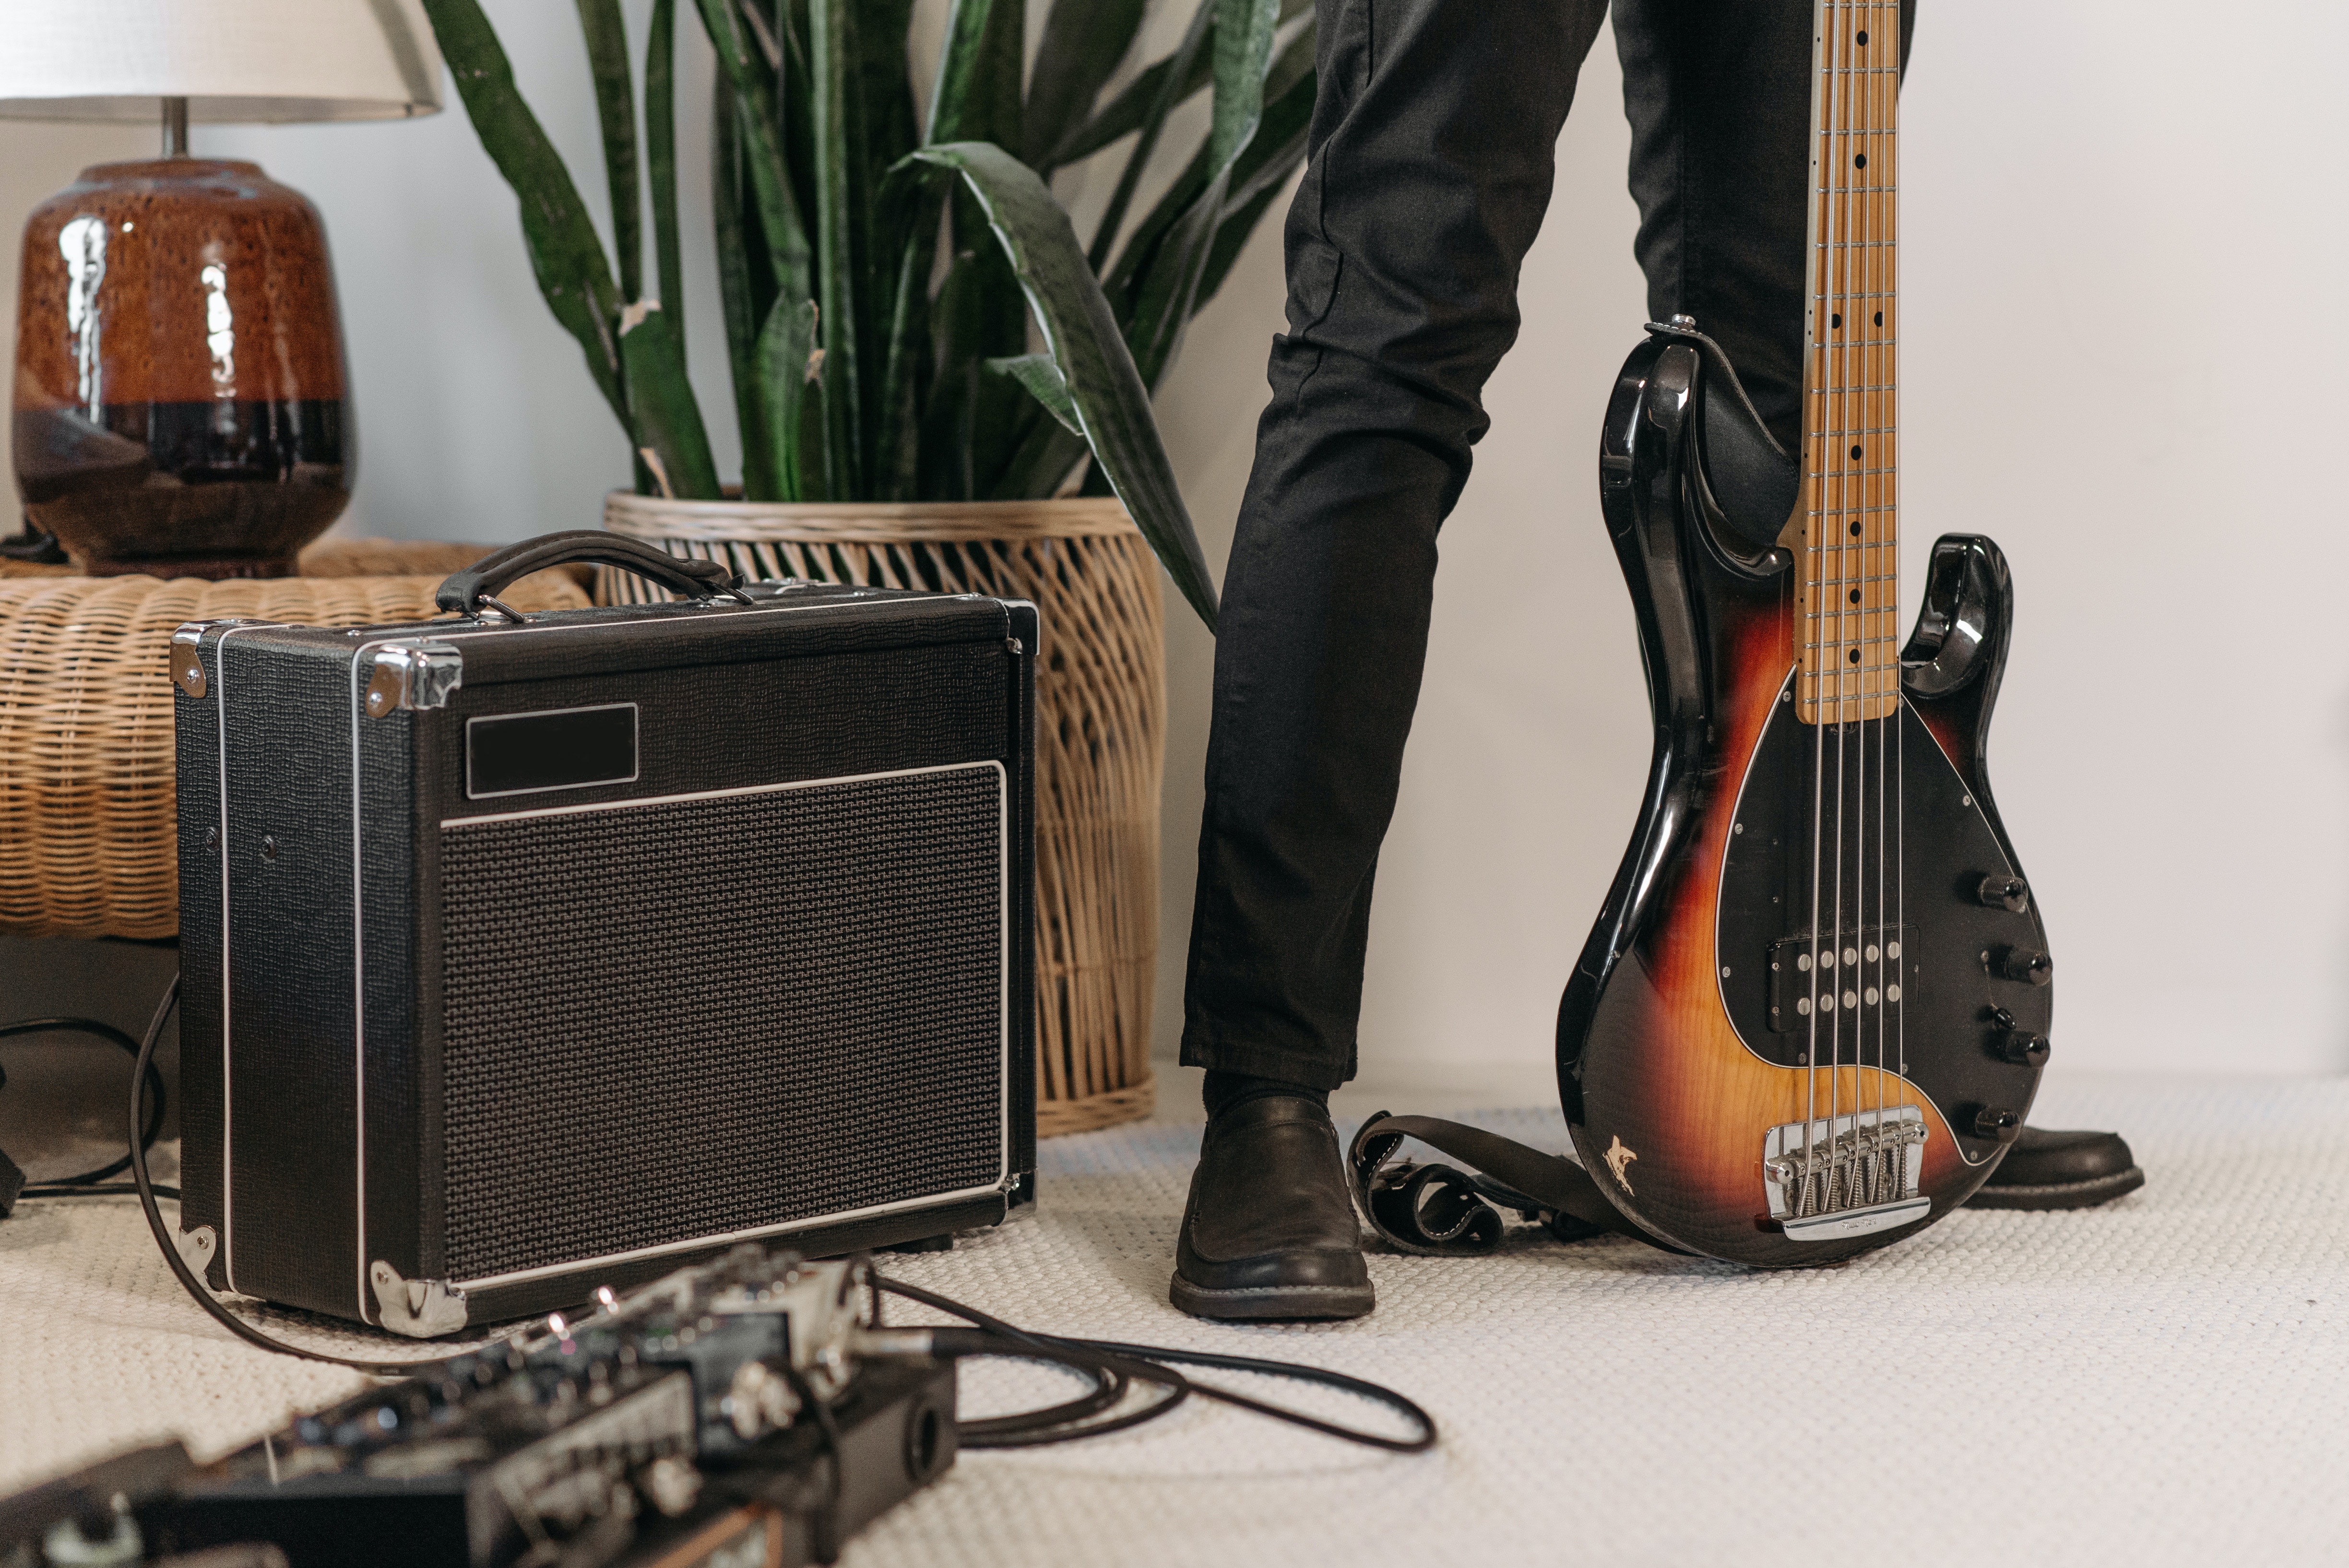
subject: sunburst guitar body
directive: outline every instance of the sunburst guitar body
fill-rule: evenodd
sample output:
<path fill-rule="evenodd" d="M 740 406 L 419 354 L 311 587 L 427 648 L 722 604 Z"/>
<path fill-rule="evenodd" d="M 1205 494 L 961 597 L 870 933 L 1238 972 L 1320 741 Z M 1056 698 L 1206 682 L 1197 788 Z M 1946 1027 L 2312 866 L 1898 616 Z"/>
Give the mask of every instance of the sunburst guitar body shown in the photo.
<path fill-rule="evenodd" d="M 1899 636 L 1894 264 L 1898 5 L 1821 5 L 1810 252 L 1815 256 L 1802 451 L 1783 455 L 1754 417 L 1725 358 L 1688 317 L 1656 326 L 1619 373 L 1601 437 L 1601 505 L 1633 597 L 1658 740 L 1634 838 L 1561 1002 L 1557 1044 L 1562 1098 L 1580 1163 L 1634 1228 L 1679 1250 L 1768 1267 L 1827 1263 L 1911 1235 L 1959 1206 L 1988 1178 L 2023 1122 L 2048 1052 L 2053 968 L 2038 909 L 1989 792 L 1984 744 L 2009 642 L 2013 596 L 2005 560 L 1987 538 L 1947 535 L 1934 545 L 1920 618 Z"/>

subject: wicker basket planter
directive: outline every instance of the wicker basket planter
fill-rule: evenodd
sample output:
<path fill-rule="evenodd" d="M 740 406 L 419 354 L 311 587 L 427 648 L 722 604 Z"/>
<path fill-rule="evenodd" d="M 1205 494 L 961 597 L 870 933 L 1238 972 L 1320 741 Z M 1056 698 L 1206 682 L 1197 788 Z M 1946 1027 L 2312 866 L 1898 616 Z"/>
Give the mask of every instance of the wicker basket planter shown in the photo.
<path fill-rule="evenodd" d="M 1025 597 L 1039 605 L 1044 634 L 1037 683 L 1038 1128 L 1042 1135 L 1092 1129 L 1147 1116 L 1154 1101 L 1149 1044 L 1157 936 L 1159 791 L 1164 761 L 1164 695 L 1159 568 L 1146 543 L 1114 500 L 917 504 L 805 505 L 674 501 L 615 493 L 606 503 L 605 527 L 689 556 L 719 560 L 750 578 L 788 578 Z M 660 591 L 608 569 L 598 579 L 599 602 L 625 602 Z"/>

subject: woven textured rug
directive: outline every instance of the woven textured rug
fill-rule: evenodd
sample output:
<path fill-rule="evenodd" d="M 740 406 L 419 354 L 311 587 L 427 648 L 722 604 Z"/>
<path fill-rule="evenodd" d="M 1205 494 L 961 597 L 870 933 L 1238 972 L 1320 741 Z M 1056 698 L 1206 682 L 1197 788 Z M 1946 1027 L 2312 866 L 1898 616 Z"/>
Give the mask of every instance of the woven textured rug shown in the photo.
<path fill-rule="evenodd" d="M 846 1564 L 1241 1564 L 1381 1561 L 1786 1564 L 2091 1563 L 2340 1563 L 2349 1519 L 2349 1082 L 2057 1081 L 2033 1116 L 2044 1126 L 2120 1126 L 2151 1176 L 2147 1189 L 2106 1209 L 2066 1215 L 1964 1212 L 1913 1241 L 1833 1270 L 1765 1274 L 1674 1258 L 1616 1239 L 1566 1248 L 1521 1231 L 1499 1257 L 1465 1262 L 1372 1254 L 1378 1313 L 1350 1325 L 1224 1327 L 1186 1319 L 1165 1303 L 1166 1277 L 1197 1126 L 1160 1122 L 1048 1142 L 1040 1216 L 936 1254 L 886 1259 L 890 1272 L 1043 1329 L 1306 1360 L 1390 1384 L 1420 1399 L 1443 1424 L 1442 1448 L 1422 1458 L 1389 1458 L 1204 1403 L 1129 1433 L 1065 1449 L 966 1456 L 945 1480 L 854 1542 Z M 0 1228 L 0 1490 L 163 1432 L 216 1452 L 355 1386 L 351 1376 L 244 1349 L 180 1296 L 129 1201 L 27 1202 Z M 965 1409 L 981 1414 L 1064 1394 L 1047 1370 L 988 1365 L 965 1369 Z M 1469 1118 L 1552 1147 L 1563 1139 L 1557 1114 L 1522 1110 Z M 314 1344 L 360 1344 L 314 1318 L 265 1314 L 274 1327 Z M 1342 1396 L 1298 1394 L 1299 1403 L 1369 1422 L 1382 1417 Z"/>

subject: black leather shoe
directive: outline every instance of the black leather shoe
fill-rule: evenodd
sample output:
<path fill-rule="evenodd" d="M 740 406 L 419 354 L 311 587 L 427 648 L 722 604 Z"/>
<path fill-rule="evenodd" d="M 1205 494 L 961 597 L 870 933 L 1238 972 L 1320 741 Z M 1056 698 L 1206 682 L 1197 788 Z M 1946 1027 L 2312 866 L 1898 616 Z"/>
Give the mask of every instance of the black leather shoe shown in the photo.
<path fill-rule="evenodd" d="M 2126 1142 L 2116 1133 L 2087 1131 L 2044 1131 L 2025 1126 L 1987 1183 L 1967 1200 L 1967 1207 L 2021 1210 L 2065 1210 L 2098 1205 L 2144 1186 L 2145 1179 Z"/>
<path fill-rule="evenodd" d="M 1215 1319 L 1341 1319 L 1368 1314 L 1376 1303 L 1361 1245 L 1360 1228 L 1333 1126 L 1326 1107 L 1302 1096 L 1267 1094 L 1231 1106 L 1208 1123 L 1182 1224 L 1169 1299 L 1186 1314 Z"/>

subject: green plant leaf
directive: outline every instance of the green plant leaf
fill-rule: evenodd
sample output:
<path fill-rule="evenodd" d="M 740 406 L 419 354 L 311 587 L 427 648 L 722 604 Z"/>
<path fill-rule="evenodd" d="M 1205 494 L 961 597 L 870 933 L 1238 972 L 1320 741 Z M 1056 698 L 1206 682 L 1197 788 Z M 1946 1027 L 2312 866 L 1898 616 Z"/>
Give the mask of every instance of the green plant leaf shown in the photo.
<path fill-rule="evenodd" d="M 737 100 L 736 130 L 771 275 L 779 296 L 803 298 L 812 295 L 812 254 L 805 224 L 785 162 L 774 72 L 769 68 L 730 0 L 697 0 L 719 67 Z"/>
<path fill-rule="evenodd" d="M 1009 147 L 1019 146 L 1022 107 L 1019 96 L 1024 28 L 1024 0 L 954 0 L 922 137 L 924 142 L 985 140 Z"/>
<path fill-rule="evenodd" d="M 1213 102 L 1209 142 L 1211 161 L 1219 171 L 1229 170 L 1253 138 L 1263 113 L 1265 91 L 1279 12 L 1279 0 L 1216 0 Z"/>
<path fill-rule="evenodd" d="M 1163 75 L 1159 92 L 1139 124 L 1140 139 L 1128 156 L 1112 196 L 1098 223 L 1087 262 L 1097 275 L 1104 271 L 1133 194 L 1154 152 L 1167 116 L 1187 92 L 1177 88 L 1198 61 L 1213 61 L 1213 29 L 1218 0 L 1202 0 L 1185 37 Z"/>
<path fill-rule="evenodd" d="M 1251 199 L 1226 210 L 1227 215 L 1217 230 L 1214 245 L 1193 301 L 1192 315 L 1195 318 L 1218 291 L 1259 221 L 1281 192 L 1277 182 L 1257 192 Z"/>
<path fill-rule="evenodd" d="M 800 396 L 800 415 L 794 447 L 798 456 L 795 475 L 798 498 L 804 502 L 824 502 L 854 499 L 843 493 L 838 478 L 829 468 L 830 451 L 827 434 L 831 426 L 826 405 L 833 400 L 825 373 L 825 356 L 821 348 L 811 354 Z"/>
<path fill-rule="evenodd" d="M 1049 163 L 1055 168 L 1083 159 L 1143 127 L 1183 51 L 1179 50 L 1144 68 L 1095 115 L 1074 129 L 1053 149 Z M 1208 84 L 1212 77 L 1213 53 L 1204 53 L 1195 57 L 1183 73 L 1174 102 L 1185 102 Z M 1285 24 L 1311 8 L 1313 0 L 1282 0 L 1279 19 Z M 1215 0 L 1203 0 L 1204 7 L 1211 10 Z"/>
<path fill-rule="evenodd" d="M 1202 552 L 1153 418 L 1148 395 L 1067 216 L 1034 171 L 992 144 L 965 142 L 924 147 L 914 157 L 958 175 L 978 202 L 1013 266 L 1099 466 L 1182 593 L 1211 630 L 1216 621 L 1216 597 Z"/>
<path fill-rule="evenodd" d="M 851 155 L 857 58 L 854 0 L 810 0 L 811 52 L 817 162 L 817 234 L 823 344 L 826 355 L 823 376 L 826 415 L 826 466 L 831 479 L 853 498 L 861 492 L 856 457 L 861 448 L 859 370 L 856 349 L 857 260 L 852 240 L 853 213 L 863 192 L 855 185 Z"/>
<path fill-rule="evenodd" d="M 791 459 L 781 464 L 781 501 L 811 500 L 796 464 L 817 330 L 818 309 L 813 301 L 792 302 L 779 300 L 771 310 L 756 346 L 756 377 L 771 450 Z"/>
<path fill-rule="evenodd" d="M 1249 149 L 1265 117 L 1263 97 L 1279 0 L 1217 0 L 1215 110 L 1207 143 L 1194 169 L 1206 176 L 1205 186 L 1165 234 L 1133 294 L 1123 329 L 1144 384 L 1155 389 L 1173 363 L 1195 308 L 1199 286 L 1209 264 L 1236 170 Z"/>
<path fill-rule="evenodd" d="M 620 306 L 609 265 L 586 209 L 558 154 L 515 86 L 510 62 L 476 0 L 424 0 L 425 9 L 476 132 L 518 200 L 525 244 L 538 286 L 557 322 L 579 342 L 591 375 L 633 441 L 635 434 L 623 386 L 616 323 Z"/>
<path fill-rule="evenodd" d="M 1086 121 L 1103 87 L 1130 51 L 1147 10 L 1147 0 L 1054 0 L 1031 69 L 1019 148 L 1026 161 L 1048 177 L 1055 164 L 1054 151 Z M 932 133 L 927 140 L 947 140 Z"/>
<path fill-rule="evenodd" d="M 675 327 L 681 345 L 687 338 L 678 197 L 674 60 L 675 0 L 654 0 L 648 26 L 645 73 L 646 147 L 655 241 L 657 295 Z"/>
<path fill-rule="evenodd" d="M 1226 209 L 1241 206 L 1255 197 L 1265 161 L 1284 154 L 1292 133 L 1300 157 L 1313 107 L 1314 28 L 1309 24 L 1275 57 L 1266 81 L 1267 106 L 1262 127 L 1233 167 L 1232 186 L 1225 195 Z M 1104 286 L 1123 320 L 1131 323 L 1138 282 L 1157 257 L 1166 235 L 1191 207 L 1212 177 L 1212 147 L 1204 140 L 1191 161 L 1134 229 L 1113 266 L 1104 276 Z M 1282 168 L 1275 179 L 1285 179 L 1288 171 Z"/>
<path fill-rule="evenodd" d="M 1013 357 L 988 358 L 984 363 L 987 369 L 1018 383 L 1068 431 L 1081 438 L 1083 431 L 1063 376 L 1049 354 L 1034 354 Z"/>
<path fill-rule="evenodd" d="M 754 235 L 743 222 L 744 177 L 740 163 L 737 100 L 728 78 L 720 71 L 713 83 L 710 143 L 713 232 L 730 374 L 743 457 L 741 481 L 745 500 L 771 502 L 784 499 L 781 451 L 775 444 L 757 376 L 756 343 L 763 323 L 750 254 Z"/>
<path fill-rule="evenodd" d="M 713 500 L 720 498 L 720 488 L 703 421 L 686 377 L 682 348 L 673 322 L 651 301 L 630 306 L 623 314 L 619 339 L 625 379 L 636 421 L 637 451 L 666 483 L 667 493 L 680 499 Z"/>
<path fill-rule="evenodd" d="M 638 157 L 633 85 L 619 0 L 576 0 L 576 7 L 590 64 L 611 203 L 614 241 L 622 299 L 631 303 L 642 297 L 642 254 Z"/>

